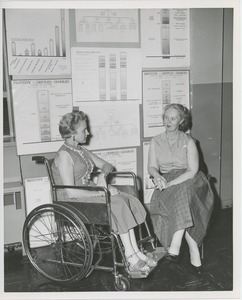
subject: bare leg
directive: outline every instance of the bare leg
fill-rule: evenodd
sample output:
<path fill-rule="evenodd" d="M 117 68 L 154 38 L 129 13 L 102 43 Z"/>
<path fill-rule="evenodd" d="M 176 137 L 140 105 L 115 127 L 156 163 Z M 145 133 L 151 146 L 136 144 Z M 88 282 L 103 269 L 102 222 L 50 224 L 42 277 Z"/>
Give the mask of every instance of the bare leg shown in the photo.
<path fill-rule="evenodd" d="M 134 229 L 130 229 L 129 231 L 131 243 L 133 247 L 133 248 L 137 254 L 140 259 L 144 261 L 151 267 L 153 267 L 157 265 L 156 259 L 155 261 L 154 259 L 147 256 L 142 252 L 140 250 L 137 244 L 137 243 L 135 235 Z"/>
<path fill-rule="evenodd" d="M 180 250 L 181 245 L 183 236 L 184 234 L 185 229 L 180 230 L 176 231 L 173 235 L 171 244 L 169 248 L 169 253 L 174 255 L 178 255 Z"/>
<path fill-rule="evenodd" d="M 128 256 L 129 256 L 136 252 L 136 251 L 133 247 L 131 241 L 129 232 L 126 232 L 128 233 L 120 234 L 120 237 L 123 244 L 125 251 L 125 255 Z"/>
<path fill-rule="evenodd" d="M 197 244 L 188 233 L 186 230 L 185 237 L 185 238 L 187 242 L 189 247 L 190 255 L 191 264 L 197 267 L 201 266 L 201 261 L 199 249 Z"/>
<path fill-rule="evenodd" d="M 140 260 L 140 258 L 137 254 L 138 248 L 133 229 L 131 229 L 132 233 L 130 235 L 130 229 L 127 233 L 123 234 L 120 234 L 120 237 L 124 247 L 125 251 L 125 255 L 127 259 L 128 262 L 138 270 L 147 271 L 149 271 L 149 268 L 144 261 Z M 133 245 L 134 243 L 134 247 Z"/>
<path fill-rule="evenodd" d="M 141 252 L 140 251 L 139 247 L 138 247 L 134 231 L 134 229 L 130 229 L 129 231 L 131 243 L 134 250 L 137 254 L 140 259 L 144 260 L 146 257 L 146 255 Z"/>
<path fill-rule="evenodd" d="M 136 239 L 133 227 L 132 229 L 129 230 L 130 240 L 133 248 L 135 252 L 138 252 L 139 250 Z"/>

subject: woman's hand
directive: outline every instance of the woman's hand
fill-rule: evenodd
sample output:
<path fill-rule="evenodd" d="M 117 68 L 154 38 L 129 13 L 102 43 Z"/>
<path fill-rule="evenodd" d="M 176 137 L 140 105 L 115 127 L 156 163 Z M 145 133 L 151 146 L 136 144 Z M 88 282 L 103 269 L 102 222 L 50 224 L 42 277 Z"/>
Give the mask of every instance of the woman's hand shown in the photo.
<path fill-rule="evenodd" d="M 165 189 L 169 187 L 169 184 L 163 176 L 158 176 L 160 177 L 156 177 L 153 181 L 156 189 L 159 189 L 161 192 L 164 188 Z"/>
<path fill-rule="evenodd" d="M 100 173 L 98 176 L 97 182 L 97 186 L 101 186 L 107 188 L 106 178 L 104 173 Z"/>

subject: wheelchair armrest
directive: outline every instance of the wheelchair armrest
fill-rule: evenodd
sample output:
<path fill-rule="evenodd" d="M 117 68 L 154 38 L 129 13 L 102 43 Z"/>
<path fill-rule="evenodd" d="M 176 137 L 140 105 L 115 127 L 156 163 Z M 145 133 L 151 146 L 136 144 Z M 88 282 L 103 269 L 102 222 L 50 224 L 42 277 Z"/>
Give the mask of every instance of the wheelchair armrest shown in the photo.
<path fill-rule="evenodd" d="M 111 172 L 107 175 L 109 176 L 113 176 L 128 178 L 132 178 L 135 185 L 136 183 L 137 177 L 135 173 L 130 171 L 113 171 L 115 172 Z"/>
<path fill-rule="evenodd" d="M 106 202 L 110 203 L 110 199 L 109 195 L 110 193 L 107 188 L 100 186 L 83 186 L 67 185 L 59 185 L 55 184 L 54 183 L 53 188 L 58 189 L 77 189 L 82 190 L 97 191 L 101 191 L 105 193 Z"/>
<path fill-rule="evenodd" d="M 111 175 L 119 175 L 123 177 L 130 177 L 128 176 L 136 177 L 136 174 L 130 171 L 115 171 L 108 173 Z"/>
<path fill-rule="evenodd" d="M 108 174 L 108 178 L 109 176 L 111 177 L 113 176 L 114 178 L 117 177 L 129 178 L 132 179 L 133 185 L 132 183 L 133 188 L 133 192 L 130 192 L 129 187 L 128 185 L 126 193 L 127 192 L 138 198 L 139 198 L 138 191 L 137 177 L 135 173 L 130 171 L 113 171 L 115 172 L 111 172 Z M 122 191 L 125 191 L 125 187 L 124 189 L 119 186 L 120 185 L 115 186 L 115 184 L 113 185 Z"/>

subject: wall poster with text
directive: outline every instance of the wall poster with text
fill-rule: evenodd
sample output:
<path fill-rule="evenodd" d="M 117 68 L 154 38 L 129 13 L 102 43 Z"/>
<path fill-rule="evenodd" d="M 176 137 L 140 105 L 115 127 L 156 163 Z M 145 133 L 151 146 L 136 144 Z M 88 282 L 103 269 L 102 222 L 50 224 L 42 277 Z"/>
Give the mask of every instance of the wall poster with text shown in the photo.
<path fill-rule="evenodd" d="M 16 134 L 17 154 L 20 155 L 55 152 L 63 144 L 63 140 L 59 132 L 59 124 L 60 120 L 63 115 L 72 111 L 71 79 L 57 79 L 55 80 L 15 80 L 12 82 L 14 117 Z"/>
<path fill-rule="evenodd" d="M 7 40 L 9 74 L 14 76 L 41 75 L 70 75 L 70 55 L 69 32 L 69 15 L 68 10 L 60 9 L 6 9 L 6 16 Z"/>
<path fill-rule="evenodd" d="M 189 9 L 141 9 L 141 38 L 142 60 L 142 67 L 144 68 L 175 67 L 173 68 L 182 67 L 190 67 L 190 20 Z"/>
<path fill-rule="evenodd" d="M 174 103 L 178 103 L 186 106 L 189 110 L 189 71 L 179 70 L 181 71 L 143 71 L 143 124 L 144 128 L 143 129 L 144 137 L 152 137 L 164 131 L 165 129 L 162 116 L 163 114 L 164 108 L 167 104 Z"/>

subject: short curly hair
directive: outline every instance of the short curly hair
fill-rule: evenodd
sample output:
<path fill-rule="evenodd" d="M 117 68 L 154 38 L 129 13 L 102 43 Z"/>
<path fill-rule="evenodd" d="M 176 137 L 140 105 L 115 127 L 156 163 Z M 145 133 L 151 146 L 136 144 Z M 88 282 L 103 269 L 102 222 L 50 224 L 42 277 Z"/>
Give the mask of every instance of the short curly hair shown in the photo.
<path fill-rule="evenodd" d="M 63 139 L 69 138 L 74 134 L 76 133 L 76 130 L 80 123 L 80 122 L 88 120 L 84 112 L 80 111 L 76 112 L 77 111 L 69 113 L 68 113 L 63 116 L 62 117 L 59 124 L 59 130 L 60 134 Z"/>
<path fill-rule="evenodd" d="M 183 121 L 179 126 L 179 130 L 185 132 L 189 129 L 190 129 L 191 125 L 191 115 L 189 110 L 184 106 L 180 104 L 176 103 L 173 103 L 166 105 L 164 109 L 163 117 L 164 119 L 165 112 L 170 108 L 176 109 L 179 113 L 180 116 Z"/>

